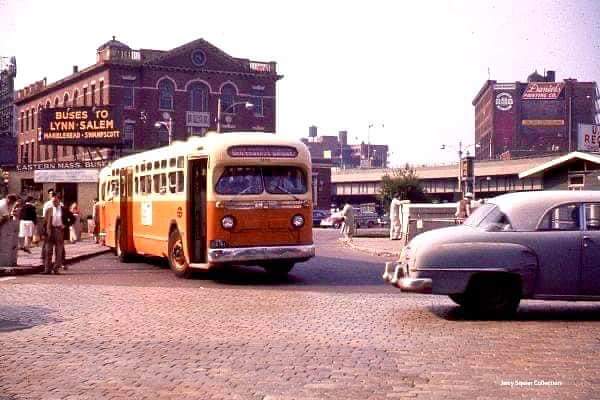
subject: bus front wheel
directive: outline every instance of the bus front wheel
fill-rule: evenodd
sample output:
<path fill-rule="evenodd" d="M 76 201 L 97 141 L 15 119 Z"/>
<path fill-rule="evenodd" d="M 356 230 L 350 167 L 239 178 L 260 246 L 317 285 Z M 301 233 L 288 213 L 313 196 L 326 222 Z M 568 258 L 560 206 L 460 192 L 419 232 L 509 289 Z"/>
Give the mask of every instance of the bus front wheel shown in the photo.
<path fill-rule="evenodd" d="M 191 276 L 192 270 L 189 265 L 185 256 L 184 247 L 180 232 L 178 230 L 174 230 L 169 236 L 168 253 L 168 260 L 171 269 L 176 276 L 180 278 L 188 278 Z"/>

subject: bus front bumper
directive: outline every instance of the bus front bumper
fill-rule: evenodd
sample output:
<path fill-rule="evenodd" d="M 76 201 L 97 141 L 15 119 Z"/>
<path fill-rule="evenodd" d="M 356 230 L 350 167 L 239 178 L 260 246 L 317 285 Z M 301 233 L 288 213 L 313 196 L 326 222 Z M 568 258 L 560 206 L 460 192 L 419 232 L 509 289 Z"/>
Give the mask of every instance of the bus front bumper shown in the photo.
<path fill-rule="evenodd" d="M 303 261 L 315 256 L 315 245 L 299 245 L 295 246 L 274 246 L 239 248 L 208 249 L 208 263 L 228 263 L 245 262 L 264 261 L 281 259 Z"/>

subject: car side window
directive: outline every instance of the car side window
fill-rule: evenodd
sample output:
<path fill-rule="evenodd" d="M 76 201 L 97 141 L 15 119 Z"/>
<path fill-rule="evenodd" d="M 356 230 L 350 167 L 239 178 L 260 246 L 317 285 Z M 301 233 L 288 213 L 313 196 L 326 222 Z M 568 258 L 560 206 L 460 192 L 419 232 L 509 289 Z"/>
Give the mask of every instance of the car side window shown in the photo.
<path fill-rule="evenodd" d="M 569 231 L 580 230 L 581 226 L 580 221 L 580 204 L 569 204 L 557 207 L 549 211 L 544 217 L 539 225 L 538 230 L 565 231 Z"/>
<path fill-rule="evenodd" d="M 586 227 L 585 225 L 586 230 L 593 231 L 600 231 L 600 203 L 591 203 L 585 205 Z"/>

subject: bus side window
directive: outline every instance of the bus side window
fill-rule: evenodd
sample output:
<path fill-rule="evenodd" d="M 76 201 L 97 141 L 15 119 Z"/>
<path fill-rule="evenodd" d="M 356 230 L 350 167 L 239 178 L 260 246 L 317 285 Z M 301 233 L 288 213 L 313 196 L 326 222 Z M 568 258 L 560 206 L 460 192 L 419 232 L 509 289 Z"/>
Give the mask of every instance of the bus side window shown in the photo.
<path fill-rule="evenodd" d="M 183 171 L 177 171 L 177 192 L 183 192 L 184 190 L 184 176 Z"/>
<path fill-rule="evenodd" d="M 169 161 L 169 167 L 176 167 L 176 159 L 174 158 L 170 158 Z"/>
<path fill-rule="evenodd" d="M 135 186 L 134 190 L 135 194 L 138 194 L 139 192 L 139 178 L 137 177 L 135 177 Z"/>
<path fill-rule="evenodd" d="M 154 175 L 153 176 L 153 192 L 155 193 L 159 193 L 160 185 L 160 174 L 156 174 Z"/>
<path fill-rule="evenodd" d="M 106 184 L 104 181 L 101 186 L 100 195 L 102 201 L 104 201 L 106 196 L 105 195 L 106 188 Z"/>
<path fill-rule="evenodd" d="M 169 185 L 169 189 L 170 193 L 176 193 L 177 186 L 176 183 L 177 176 L 175 172 L 170 172 L 168 177 Z M 170 159 L 173 160 L 175 159 Z"/>
<path fill-rule="evenodd" d="M 160 173 L 161 180 L 160 189 L 160 193 L 163 194 L 167 192 L 167 177 L 166 173 L 162 173 L 161 175 Z M 166 164 L 166 161 L 165 162 Z"/>
<path fill-rule="evenodd" d="M 185 157 L 181 156 L 177 158 L 177 168 L 184 168 L 184 158 Z"/>
<path fill-rule="evenodd" d="M 163 168 L 163 169 L 167 167 L 167 160 L 161 160 L 161 168 Z"/>
<path fill-rule="evenodd" d="M 141 176 L 140 179 L 140 191 L 142 194 L 146 194 L 146 176 Z"/>

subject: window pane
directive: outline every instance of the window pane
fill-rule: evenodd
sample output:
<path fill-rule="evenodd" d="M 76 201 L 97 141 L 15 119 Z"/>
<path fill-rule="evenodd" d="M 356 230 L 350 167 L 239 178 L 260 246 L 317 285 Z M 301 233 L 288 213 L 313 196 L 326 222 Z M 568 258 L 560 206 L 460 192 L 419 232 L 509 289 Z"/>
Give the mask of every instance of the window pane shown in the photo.
<path fill-rule="evenodd" d="M 540 224 L 539 229 L 542 230 L 580 230 L 580 224 L 579 217 L 580 205 L 571 204 L 558 207 L 548 212 Z"/>
<path fill-rule="evenodd" d="M 142 176 L 140 180 L 140 190 L 142 194 L 145 194 L 146 192 L 146 177 L 144 176 Z"/>
<path fill-rule="evenodd" d="M 174 172 L 170 172 L 168 176 L 169 186 L 168 184 L 170 193 L 175 193 L 176 191 L 176 173 Z"/>
<path fill-rule="evenodd" d="M 182 156 L 177 158 L 177 167 L 179 168 L 183 168 L 184 166 L 184 157 Z"/>
<path fill-rule="evenodd" d="M 158 193 L 159 192 L 160 184 L 160 174 L 157 174 L 153 176 L 153 191 L 154 193 Z"/>
<path fill-rule="evenodd" d="M 177 174 L 177 192 L 183 192 L 184 190 L 184 176 L 183 171 L 178 171 Z"/>
<path fill-rule="evenodd" d="M 217 193 L 224 194 L 258 194 L 263 192 L 263 188 L 261 176 L 261 172 L 259 167 L 227 167 L 219 179 L 216 186 Z"/>
<path fill-rule="evenodd" d="M 274 194 L 302 194 L 307 192 L 307 180 L 305 175 L 302 170 L 296 167 L 262 167 L 264 182 L 267 192 Z"/>
<path fill-rule="evenodd" d="M 586 204 L 585 208 L 586 218 L 586 230 L 600 230 L 600 203 L 595 203 L 593 204 Z"/>

